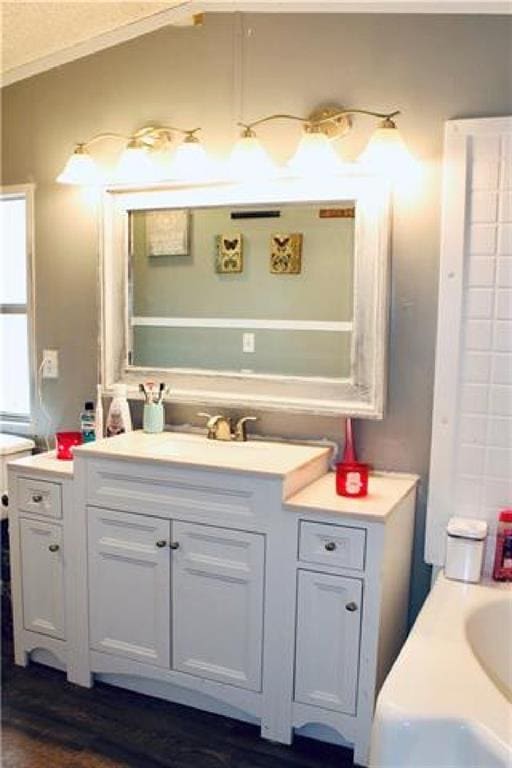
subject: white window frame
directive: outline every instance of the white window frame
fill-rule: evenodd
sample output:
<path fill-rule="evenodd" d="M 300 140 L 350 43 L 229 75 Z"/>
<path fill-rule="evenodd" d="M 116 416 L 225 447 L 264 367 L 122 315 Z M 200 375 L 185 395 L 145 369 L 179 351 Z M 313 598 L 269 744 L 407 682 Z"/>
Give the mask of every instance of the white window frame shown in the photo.
<path fill-rule="evenodd" d="M 21 416 L 0 411 L 0 432 L 27 434 L 33 433 L 34 419 L 35 387 L 35 378 L 34 373 L 36 369 L 35 325 L 34 254 L 34 184 L 0 186 L 0 200 L 25 198 L 26 207 L 26 261 L 27 289 L 25 305 L 0 305 L 0 314 L 27 314 L 27 335 L 29 372 L 30 410 L 28 416 Z"/>

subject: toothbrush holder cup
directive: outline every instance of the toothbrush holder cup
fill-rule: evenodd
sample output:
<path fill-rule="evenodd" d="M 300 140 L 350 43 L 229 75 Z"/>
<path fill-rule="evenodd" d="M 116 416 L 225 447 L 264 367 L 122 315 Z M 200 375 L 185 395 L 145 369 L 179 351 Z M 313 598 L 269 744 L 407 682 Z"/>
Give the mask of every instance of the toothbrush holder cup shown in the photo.
<path fill-rule="evenodd" d="M 164 427 L 164 408 L 163 403 L 145 403 L 143 410 L 143 430 L 147 433 L 158 433 L 163 431 Z"/>

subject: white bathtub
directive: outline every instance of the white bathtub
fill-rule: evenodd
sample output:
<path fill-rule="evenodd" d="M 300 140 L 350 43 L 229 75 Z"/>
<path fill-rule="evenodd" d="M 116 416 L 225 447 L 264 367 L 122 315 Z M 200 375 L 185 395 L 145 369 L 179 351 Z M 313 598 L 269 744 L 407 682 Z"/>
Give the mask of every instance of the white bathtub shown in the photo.
<path fill-rule="evenodd" d="M 440 574 L 424 606 L 408 639 L 383 685 L 378 698 L 372 733 L 370 768 L 512 768 L 512 586 L 490 582 L 474 585 L 451 581 Z"/>

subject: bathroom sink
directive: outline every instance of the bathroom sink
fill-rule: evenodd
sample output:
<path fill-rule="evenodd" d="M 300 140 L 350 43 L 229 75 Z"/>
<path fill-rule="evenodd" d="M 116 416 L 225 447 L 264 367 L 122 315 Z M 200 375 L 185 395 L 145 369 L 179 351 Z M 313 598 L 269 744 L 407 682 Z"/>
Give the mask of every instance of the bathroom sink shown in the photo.
<path fill-rule="evenodd" d="M 78 458 L 82 453 L 102 455 L 106 457 L 169 463 L 214 469 L 290 477 L 300 472 L 301 484 L 305 484 L 306 478 L 309 482 L 328 471 L 330 449 L 325 447 L 259 440 L 250 440 L 245 442 L 208 440 L 205 435 L 176 432 L 164 432 L 156 434 L 148 434 L 141 431 L 134 431 L 77 447 L 75 454 Z"/>
<path fill-rule="evenodd" d="M 262 452 L 268 444 L 254 441 L 230 441 L 208 440 L 204 438 L 200 441 L 174 440 L 171 436 L 169 440 L 155 448 L 155 452 L 161 455 L 176 456 L 185 456 L 201 458 L 215 455 L 219 456 L 225 454 L 231 456 L 238 451 L 242 451 L 245 453 L 254 451 Z"/>

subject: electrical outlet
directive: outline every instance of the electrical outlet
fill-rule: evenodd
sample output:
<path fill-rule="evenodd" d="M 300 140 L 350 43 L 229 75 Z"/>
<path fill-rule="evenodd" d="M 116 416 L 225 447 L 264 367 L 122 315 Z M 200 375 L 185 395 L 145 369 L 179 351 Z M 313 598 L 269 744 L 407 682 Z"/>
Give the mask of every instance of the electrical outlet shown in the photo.
<path fill-rule="evenodd" d="M 43 350 L 43 354 L 42 377 L 55 379 L 59 377 L 59 371 L 58 350 Z"/>
<path fill-rule="evenodd" d="M 244 353 L 255 353 L 255 334 L 250 332 L 245 332 L 247 333 L 243 333 L 242 340 L 242 349 Z"/>

